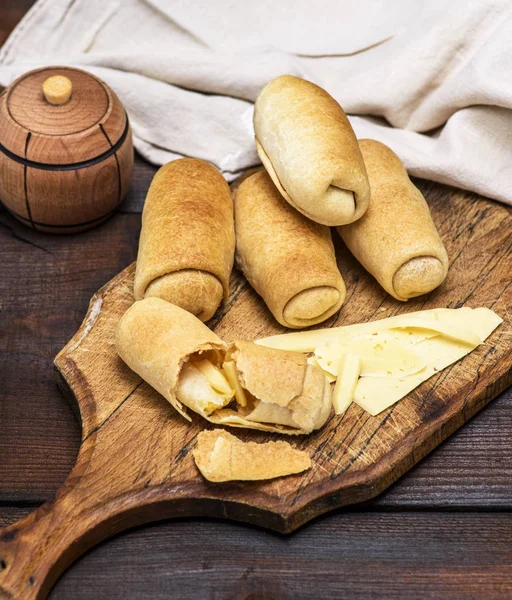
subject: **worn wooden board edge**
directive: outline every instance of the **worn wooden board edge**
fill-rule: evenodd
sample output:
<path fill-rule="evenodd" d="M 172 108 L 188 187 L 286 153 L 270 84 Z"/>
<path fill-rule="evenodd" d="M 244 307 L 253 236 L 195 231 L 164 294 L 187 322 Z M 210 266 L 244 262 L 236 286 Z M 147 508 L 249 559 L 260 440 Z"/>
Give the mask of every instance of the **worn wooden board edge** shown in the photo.
<path fill-rule="evenodd" d="M 424 429 L 420 438 L 413 430 L 405 439 L 403 444 L 395 447 L 385 455 L 386 461 L 381 460 L 365 470 L 347 474 L 341 473 L 329 481 L 310 484 L 297 500 L 289 506 L 255 490 L 250 502 L 222 498 L 223 485 L 217 487 L 218 494 L 206 494 L 202 485 L 188 486 L 186 495 L 181 495 L 178 488 L 173 492 L 172 486 L 134 493 L 128 511 L 146 513 L 132 516 L 128 521 L 140 524 L 158 519 L 178 517 L 221 517 L 265 527 L 283 533 L 290 533 L 309 521 L 334 509 L 370 500 L 380 494 L 483 408 L 512 383 L 512 347 L 506 363 L 491 384 L 476 392 L 474 382 L 467 382 L 460 392 L 465 398 L 464 409 L 446 417 L 445 411 L 439 410 L 437 415 Z M 133 263 L 101 288 L 91 299 L 87 313 L 78 331 L 56 357 L 54 365 L 56 379 L 65 396 L 70 399 L 81 418 L 76 389 L 90 393 L 80 370 L 69 355 L 86 337 L 94 326 L 105 295 L 131 274 L 134 267 Z M 187 505 L 187 499 L 195 499 L 194 505 Z M 152 508 L 155 504 L 160 508 L 155 512 Z M 176 493 L 175 499 L 170 499 L 171 493 Z M 94 403 L 80 403 L 85 406 L 90 406 Z"/>

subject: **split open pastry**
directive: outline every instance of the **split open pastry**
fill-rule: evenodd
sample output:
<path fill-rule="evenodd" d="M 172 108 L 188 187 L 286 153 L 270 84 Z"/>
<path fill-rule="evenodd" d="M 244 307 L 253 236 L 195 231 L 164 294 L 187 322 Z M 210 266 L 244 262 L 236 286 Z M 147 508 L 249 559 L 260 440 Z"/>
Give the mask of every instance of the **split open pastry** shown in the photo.
<path fill-rule="evenodd" d="M 307 363 L 306 357 L 298 353 L 267 348 L 248 342 L 238 341 L 228 345 L 189 312 L 158 298 L 148 298 L 134 303 L 120 320 L 116 334 L 116 346 L 118 353 L 128 366 L 165 397 L 179 413 L 189 420 L 187 409 L 194 411 L 209 421 L 217 424 L 291 434 L 306 434 L 323 426 L 331 411 L 331 386 L 320 368 Z"/>
<path fill-rule="evenodd" d="M 290 75 L 283 75 L 272 80 L 262 89 L 255 103 L 254 116 L 254 128 L 258 155 L 280 193 L 290 204 L 309 218 L 324 225 L 337 226 L 353 222 L 360 218 L 366 210 L 369 202 L 370 190 L 364 162 L 353 130 L 341 106 L 325 90 L 309 81 Z"/>

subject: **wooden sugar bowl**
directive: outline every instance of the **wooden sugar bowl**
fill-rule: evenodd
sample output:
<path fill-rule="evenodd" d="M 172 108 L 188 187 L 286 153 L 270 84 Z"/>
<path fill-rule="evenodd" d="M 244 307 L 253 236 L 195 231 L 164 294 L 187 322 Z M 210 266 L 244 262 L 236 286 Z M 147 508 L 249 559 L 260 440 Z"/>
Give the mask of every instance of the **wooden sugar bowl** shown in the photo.
<path fill-rule="evenodd" d="M 131 130 L 124 107 L 113 91 L 103 82 L 90 73 L 67 67 L 47 67 L 29 72 L 16 80 L 0 95 L 0 199 L 8 210 L 19 220 L 38 231 L 57 233 L 69 233 L 87 230 L 101 223 L 114 213 L 128 190 L 131 181 L 133 166 L 133 147 Z"/>

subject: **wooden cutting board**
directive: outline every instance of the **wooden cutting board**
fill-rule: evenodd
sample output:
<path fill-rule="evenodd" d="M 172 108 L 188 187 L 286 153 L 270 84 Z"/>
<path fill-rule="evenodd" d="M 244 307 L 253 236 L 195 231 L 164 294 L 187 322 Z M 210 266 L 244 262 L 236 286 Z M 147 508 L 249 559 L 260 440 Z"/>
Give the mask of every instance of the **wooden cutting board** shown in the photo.
<path fill-rule="evenodd" d="M 209 483 L 198 474 L 191 453 L 199 430 L 212 426 L 194 414 L 190 425 L 116 356 L 113 332 L 121 315 L 132 303 L 133 264 L 95 294 L 81 328 L 55 359 L 55 371 L 60 385 L 75 401 L 84 431 L 76 466 L 54 499 L 20 522 L 0 531 L 0 598 L 43 598 L 65 567 L 93 544 L 123 529 L 152 520 L 182 516 L 205 516 L 235 519 L 286 532 L 331 509 L 374 498 L 512 383 L 512 234 L 511 210 L 473 195 L 421 182 L 452 263 L 446 284 L 429 295 L 403 304 L 387 295 L 347 252 L 340 241 L 336 240 L 339 265 L 347 285 L 347 300 L 340 313 L 325 323 L 330 326 L 363 322 L 410 311 L 438 307 L 482 306 L 493 308 L 505 321 L 486 342 L 467 357 L 424 383 L 405 399 L 374 418 L 354 404 L 342 417 L 333 416 L 323 429 L 309 436 L 289 438 L 293 445 L 310 453 L 314 467 L 304 474 L 267 482 Z M 208 324 L 225 340 L 252 339 L 284 331 L 237 271 L 232 276 L 229 300 Z M 245 440 L 266 441 L 276 435 L 239 430 L 233 432 Z"/>

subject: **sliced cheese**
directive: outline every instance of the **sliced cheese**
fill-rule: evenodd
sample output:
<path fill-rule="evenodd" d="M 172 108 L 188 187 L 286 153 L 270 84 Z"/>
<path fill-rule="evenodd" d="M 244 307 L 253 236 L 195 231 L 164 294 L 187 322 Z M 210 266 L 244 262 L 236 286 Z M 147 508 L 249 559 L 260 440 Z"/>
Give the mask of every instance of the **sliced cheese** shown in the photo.
<path fill-rule="evenodd" d="M 216 367 L 207 359 L 203 359 L 194 363 L 194 366 L 201 372 L 215 390 L 224 395 L 233 398 L 234 394 L 234 390 L 230 385 L 225 377 L 220 370 Z"/>
<path fill-rule="evenodd" d="M 254 342 L 257 344 L 271 348 L 306 353 L 313 352 L 317 346 L 338 336 L 341 328 L 333 328 L 331 329 L 321 329 L 317 330 L 296 332 L 262 338 Z"/>
<path fill-rule="evenodd" d="M 322 368 L 322 367 L 319 363 L 315 355 L 314 355 L 307 357 L 307 363 L 313 366 L 320 368 L 326 377 L 329 383 L 334 383 L 332 382 L 336 381 L 336 376 L 332 374 L 328 371 Z"/>
<path fill-rule="evenodd" d="M 392 326 L 392 328 L 409 329 L 419 328 L 426 329 L 431 329 L 437 332 L 441 335 L 450 339 L 462 342 L 473 347 L 482 342 L 479 336 L 469 329 L 459 327 L 443 320 L 444 319 L 432 320 L 427 318 L 423 318 L 419 316 L 413 317 L 404 316 L 404 319 Z"/>
<path fill-rule="evenodd" d="M 337 415 L 343 414 L 349 407 L 352 402 L 354 393 L 361 370 L 362 362 L 359 356 L 352 354 L 344 354 L 339 362 L 338 371 L 339 374 L 334 389 L 332 402 Z"/>
<path fill-rule="evenodd" d="M 426 367 L 423 371 L 414 374 L 402 379 L 386 377 L 378 378 L 361 378 L 359 379 L 354 392 L 353 401 L 360 406 L 371 415 L 375 416 L 401 399 L 436 372 L 430 367 Z"/>
<path fill-rule="evenodd" d="M 247 404 L 247 399 L 244 391 L 241 385 L 236 368 L 234 361 L 225 361 L 223 364 L 223 371 L 226 378 L 232 388 L 234 389 L 236 401 L 240 406 L 245 407 Z"/>
<path fill-rule="evenodd" d="M 327 329 L 322 329 L 300 332 L 296 332 L 264 338 L 256 341 L 257 344 L 272 348 L 302 352 L 312 352 L 318 347 L 338 337 L 342 334 L 351 336 L 367 332 L 373 333 L 387 329 L 399 328 L 404 325 L 409 328 L 409 318 L 425 319 L 429 321 L 428 328 L 432 328 L 438 320 L 442 322 L 438 327 L 442 327 L 443 323 L 471 331 L 481 339 L 489 323 L 501 323 L 502 321 L 494 312 L 486 308 L 475 308 L 464 307 L 457 309 L 451 309 L 441 308 L 414 312 L 403 315 L 399 315 L 371 322 Z"/>
<path fill-rule="evenodd" d="M 390 329 L 393 324 L 399 322 L 403 315 L 400 315 L 384 319 L 370 322 L 339 327 L 288 333 L 259 339 L 254 343 L 272 348 L 285 350 L 296 351 L 305 353 L 312 352 L 318 347 L 345 334 L 351 337 L 360 333 L 377 331 L 384 329 Z M 407 316 L 419 315 L 426 316 L 426 314 L 435 311 L 421 311 L 419 312 L 409 313 Z"/>
<path fill-rule="evenodd" d="M 504 320 L 491 310 L 487 308 L 483 307 L 472 309 L 468 307 L 464 307 L 459 309 L 439 309 L 438 314 L 439 319 L 469 330 L 476 334 L 483 342 L 496 328 Z"/>
<path fill-rule="evenodd" d="M 334 376 L 338 376 L 338 366 L 342 357 L 347 354 L 353 354 L 359 356 L 361 360 L 361 376 L 392 376 L 403 377 L 418 371 L 424 368 L 425 362 L 408 345 L 397 340 L 392 333 L 384 331 L 373 334 L 365 334 L 348 339 L 342 339 L 339 343 L 332 341 L 316 350 L 315 355 L 320 366 Z"/>
<path fill-rule="evenodd" d="M 388 377 L 372 378 L 360 378 L 354 393 L 354 401 L 370 414 L 375 416 L 395 403 L 433 375 L 469 354 L 476 346 L 472 347 L 465 343 L 440 336 L 426 339 L 415 346 L 415 351 L 426 363 L 425 368 L 421 371 L 401 379 Z M 477 326 L 479 335 L 483 342 L 503 320 L 490 310 L 491 316 L 486 312 L 480 313 L 481 319 Z"/>
<path fill-rule="evenodd" d="M 360 358 L 360 375 L 354 391 L 354 401 L 371 414 L 376 415 L 393 404 L 437 372 L 465 356 L 486 339 L 503 320 L 490 309 L 464 307 L 459 309 L 449 309 L 441 308 L 400 315 L 372 322 L 336 328 L 294 333 L 262 339 L 256 343 L 270 347 L 305 352 L 314 352 L 314 357 L 307 360 L 313 365 L 315 361 L 330 378 L 337 377 L 346 364 L 345 356 L 354 355 Z M 347 401 L 343 381 L 339 383 L 335 388 L 336 402 L 342 408 Z"/>

